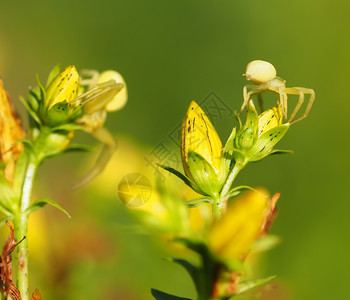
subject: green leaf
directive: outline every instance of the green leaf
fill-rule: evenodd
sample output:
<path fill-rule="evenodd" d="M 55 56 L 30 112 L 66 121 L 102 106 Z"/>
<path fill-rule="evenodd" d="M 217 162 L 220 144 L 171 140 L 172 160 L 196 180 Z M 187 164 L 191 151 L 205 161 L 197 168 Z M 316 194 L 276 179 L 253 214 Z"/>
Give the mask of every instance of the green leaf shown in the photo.
<path fill-rule="evenodd" d="M 177 258 L 173 258 L 172 261 L 180 265 L 184 268 L 185 268 L 191 277 L 196 287 L 198 286 L 199 282 L 198 283 L 199 277 L 199 272 L 200 272 L 196 266 L 186 260 Z"/>
<path fill-rule="evenodd" d="M 203 204 L 208 203 L 212 204 L 213 203 L 213 199 L 202 197 L 204 198 L 199 198 L 186 201 L 187 206 L 191 208 L 196 207 Z"/>
<path fill-rule="evenodd" d="M 241 294 L 251 289 L 265 284 L 271 281 L 277 277 L 275 276 L 271 276 L 269 277 L 261 279 L 241 281 L 238 285 L 238 289 L 237 294 Z"/>
<path fill-rule="evenodd" d="M 171 173 L 178 177 L 180 179 L 187 185 L 191 188 L 196 192 L 205 196 L 209 196 L 209 194 L 208 194 L 203 191 L 192 181 L 186 176 L 179 171 L 171 167 L 159 164 L 157 164 L 158 166 Z"/>
<path fill-rule="evenodd" d="M 180 297 L 163 292 L 152 288 L 151 291 L 152 294 L 156 300 L 191 300 L 190 298 L 186 298 Z"/>
<path fill-rule="evenodd" d="M 221 188 L 220 184 L 217 177 L 216 173 L 213 168 L 202 156 L 195 152 L 189 150 L 188 157 L 188 163 L 189 169 L 194 180 L 198 187 L 207 194 L 217 199 L 217 197 Z"/>
<path fill-rule="evenodd" d="M 249 186 L 243 185 L 239 186 L 237 186 L 231 189 L 228 194 L 228 198 L 234 197 L 241 193 L 240 189 L 241 190 L 255 190 L 255 189 Z"/>
<path fill-rule="evenodd" d="M 290 126 L 290 124 L 282 124 L 271 129 L 266 132 L 259 137 L 256 143 L 246 154 L 246 156 L 249 160 L 251 162 L 259 161 L 268 155 L 272 152 L 273 148 L 283 137 L 288 130 Z"/>
<path fill-rule="evenodd" d="M 72 217 L 70 215 L 60 204 L 53 200 L 48 198 L 43 198 L 33 203 L 27 208 L 26 212 L 28 215 L 40 208 L 48 204 L 58 209 L 64 213 L 70 218 Z"/>

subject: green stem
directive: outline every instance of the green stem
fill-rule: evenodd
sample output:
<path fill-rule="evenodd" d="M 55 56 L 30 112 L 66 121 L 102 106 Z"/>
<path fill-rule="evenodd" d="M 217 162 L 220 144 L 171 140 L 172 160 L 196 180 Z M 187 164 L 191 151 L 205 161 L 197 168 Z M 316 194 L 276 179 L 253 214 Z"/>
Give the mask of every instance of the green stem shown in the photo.
<path fill-rule="evenodd" d="M 233 182 L 238 174 L 245 166 L 248 162 L 248 160 L 246 160 L 242 162 L 238 160 L 237 160 L 231 172 L 228 177 L 224 186 L 220 193 L 221 197 L 222 198 L 228 195 L 230 189 Z"/>
<path fill-rule="evenodd" d="M 200 271 L 199 272 L 199 280 L 197 288 L 198 295 L 198 299 L 196 300 L 206 300 L 211 299 L 211 297 L 213 290 L 213 282 L 214 266 L 213 261 L 207 247 L 201 247 L 201 251 L 199 253 L 201 254 L 202 262 L 202 267 Z"/>
<path fill-rule="evenodd" d="M 247 160 L 246 160 L 242 162 L 237 160 L 231 172 L 228 177 L 222 190 L 221 189 L 220 197 L 214 201 L 212 208 L 213 210 L 213 214 L 215 219 L 220 219 L 225 212 L 227 205 L 228 195 L 232 184 L 238 174 L 244 167 L 248 162 Z"/>
<path fill-rule="evenodd" d="M 14 221 L 16 240 L 17 241 L 21 240 L 23 237 L 27 236 L 28 222 L 28 215 L 26 212 L 27 208 L 29 207 L 33 183 L 34 178 L 37 170 L 38 164 L 34 156 L 31 154 L 29 157 L 29 161 L 26 172 L 22 189 L 21 197 L 18 211 L 15 216 L 13 221 Z M 28 300 L 28 256 L 27 239 L 24 239 L 17 247 L 17 286 L 21 294 L 22 300 Z"/>

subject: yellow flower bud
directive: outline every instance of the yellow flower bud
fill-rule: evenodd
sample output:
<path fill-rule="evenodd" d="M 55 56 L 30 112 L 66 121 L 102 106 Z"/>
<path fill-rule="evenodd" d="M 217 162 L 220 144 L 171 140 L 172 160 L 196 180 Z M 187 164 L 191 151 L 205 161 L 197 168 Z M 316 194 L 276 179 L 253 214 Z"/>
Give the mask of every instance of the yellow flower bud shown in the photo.
<path fill-rule="evenodd" d="M 45 102 L 45 106 L 49 110 L 56 104 L 64 101 L 67 103 L 76 97 L 78 92 L 79 84 L 79 75 L 74 65 L 72 65 L 67 67 L 54 79 L 50 85 L 47 90 Z"/>
<path fill-rule="evenodd" d="M 191 150 L 203 157 L 213 168 L 217 175 L 219 171 L 222 149 L 222 143 L 214 127 L 204 112 L 195 101 L 192 101 L 189 108 L 186 116 L 182 124 L 181 141 L 181 153 L 184 169 L 187 175 L 192 179 L 192 176 L 188 166 L 188 154 Z"/>

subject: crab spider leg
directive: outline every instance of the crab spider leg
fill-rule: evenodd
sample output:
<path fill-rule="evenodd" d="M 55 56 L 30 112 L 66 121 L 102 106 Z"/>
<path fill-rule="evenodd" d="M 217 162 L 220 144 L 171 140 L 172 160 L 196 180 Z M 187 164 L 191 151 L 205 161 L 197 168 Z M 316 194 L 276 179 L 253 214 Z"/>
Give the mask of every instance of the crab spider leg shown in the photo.
<path fill-rule="evenodd" d="M 260 93 L 256 96 L 258 96 L 258 101 L 261 114 L 264 110 L 263 99 L 261 93 Z"/>
<path fill-rule="evenodd" d="M 245 85 L 243 89 L 243 93 L 244 101 L 242 105 L 238 115 L 240 115 L 245 107 L 247 106 L 251 95 L 260 93 L 266 89 L 256 85 Z M 248 92 L 248 88 L 252 89 Z"/>
<path fill-rule="evenodd" d="M 283 115 L 286 120 L 287 118 L 287 112 L 288 106 L 287 95 L 284 88 L 280 88 L 278 92 L 279 96 L 279 106 L 283 107 L 282 108 Z"/>
<path fill-rule="evenodd" d="M 89 112 L 87 113 L 92 113 L 99 110 L 104 108 L 110 101 L 124 86 L 122 83 L 116 83 L 114 79 L 98 84 L 93 88 L 89 90 L 81 95 L 67 103 L 70 104 L 84 98 L 87 98 L 84 102 L 79 105 L 84 105 L 93 100 L 96 98 L 101 97 L 99 101 L 93 107 L 93 109 L 89 108 Z"/>
<path fill-rule="evenodd" d="M 291 88 L 286 88 L 285 91 L 288 94 L 292 94 L 299 95 L 299 99 L 295 109 L 294 109 L 292 114 L 289 120 L 288 121 L 291 125 L 298 122 L 306 118 L 308 115 L 314 102 L 315 98 L 315 93 L 313 89 L 306 88 L 300 87 L 293 87 Z M 297 119 L 293 121 L 292 121 L 295 116 L 302 105 L 304 100 L 304 95 L 309 93 L 310 97 L 307 106 L 303 115 Z"/>
<path fill-rule="evenodd" d="M 81 77 L 86 76 L 91 78 L 83 79 L 81 79 L 80 82 L 81 85 L 86 86 L 94 85 L 97 81 L 99 76 L 100 75 L 98 71 L 94 70 L 81 70 L 80 73 Z"/>
<path fill-rule="evenodd" d="M 103 171 L 111 157 L 115 151 L 117 147 L 117 143 L 109 131 L 103 127 L 94 130 L 90 132 L 93 136 L 104 144 L 100 154 L 96 162 L 94 167 L 83 177 L 79 181 L 73 185 L 73 189 L 78 189 L 84 187 Z"/>
<path fill-rule="evenodd" d="M 288 123 L 292 123 L 291 122 L 294 118 L 300 109 L 302 105 L 304 102 L 305 97 L 304 96 L 304 92 L 303 92 L 299 90 L 294 90 L 294 88 L 287 88 L 286 91 L 288 94 L 292 94 L 299 95 L 299 98 L 297 103 L 289 119 L 288 118 Z"/>

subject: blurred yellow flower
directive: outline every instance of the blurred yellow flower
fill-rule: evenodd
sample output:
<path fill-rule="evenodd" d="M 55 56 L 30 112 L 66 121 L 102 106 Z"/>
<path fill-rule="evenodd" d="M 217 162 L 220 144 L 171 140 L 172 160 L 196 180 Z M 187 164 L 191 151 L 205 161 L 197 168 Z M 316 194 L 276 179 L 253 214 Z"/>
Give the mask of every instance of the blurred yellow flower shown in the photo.
<path fill-rule="evenodd" d="M 252 244 L 261 234 L 270 215 L 269 197 L 266 191 L 262 190 L 252 191 L 245 194 L 228 207 L 226 214 L 214 224 L 209 233 L 209 245 L 213 252 L 220 257 L 228 259 L 232 258 L 243 259 L 250 249 Z"/>
<path fill-rule="evenodd" d="M 18 143 L 14 144 L 17 140 L 22 139 L 26 136 L 25 132 L 22 128 L 20 119 L 16 115 L 8 94 L 4 89 L 2 80 L 0 78 L 0 146 L 0 162 L 5 164 L 4 174 L 7 179 L 12 182 L 14 174 L 15 165 L 17 160 L 19 156 L 23 150 L 23 143 Z"/>

